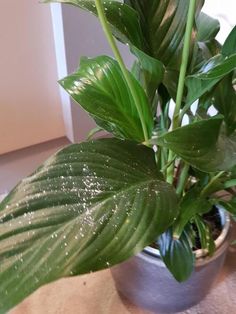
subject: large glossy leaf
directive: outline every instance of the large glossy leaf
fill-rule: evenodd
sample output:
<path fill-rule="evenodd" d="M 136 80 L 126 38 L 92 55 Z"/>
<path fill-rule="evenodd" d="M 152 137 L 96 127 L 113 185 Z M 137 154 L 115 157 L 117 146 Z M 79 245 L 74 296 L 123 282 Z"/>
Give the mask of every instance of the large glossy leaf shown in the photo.
<path fill-rule="evenodd" d="M 169 0 L 165 1 L 161 0 L 125 0 L 125 3 L 129 5 L 137 11 L 139 15 L 142 30 L 144 35 L 146 51 L 145 52 L 161 61 L 166 67 L 173 69 L 179 69 L 181 58 L 183 42 L 186 24 L 189 1 L 187 0 Z M 203 4 L 203 0 L 197 0 L 196 17 L 199 15 L 199 11 Z M 190 46 L 192 51 L 196 34 L 195 28 L 192 33 L 191 43 Z"/>
<path fill-rule="evenodd" d="M 136 13 L 133 9 L 119 1 L 102 0 L 105 8 L 105 13 L 108 21 L 111 26 L 112 32 L 115 37 L 124 43 L 129 43 L 136 46 L 138 48 L 142 49 L 143 45 L 143 39 L 138 17 Z M 94 0 L 43 0 L 44 3 L 58 3 L 69 4 L 85 10 L 91 12 L 97 16 L 97 12 Z"/>
<path fill-rule="evenodd" d="M 186 232 L 184 231 L 179 239 L 174 239 L 172 233 L 171 229 L 170 229 L 164 233 L 159 237 L 158 241 L 160 253 L 163 260 L 167 267 L 175 278 L 177 280 L 180 282 L 186 280 L 191 274 L 194 268 L 194 263 L 195 259 L 194 255 L 192 251 L 192 247 L 189 242 L 189 238 Z"/>
<path fill-rule="evenodd" d="M 106 130 L 121 138 L 126 138 L 142 142 L 144 139 L 142 127 L 138 112 L 132 96 L 117 62 L 113 59 L 107 56 L 100 56 L 93 59 L 83 59 L 78 70 L 73 74 L 61 80 L 60 83 L 71 96 L 78 103 L 95 118 L 97 124 Z M 140 105 L 149 137 L 153 126 L 153 121 L 151 108 L 146 95 L 143 89 L 137 80 L 130 74 L 130 77 L 139 96 Z"/>
<path fill-rule="evenodd" d="M 150 141 L 151 143 L 160 145 L 168 148 L 174 151 L 179 156 L 188 163 L 204 172 L 211 172 L 228 170 L 236 164 L 236 136 L 235 132 L 229 136 L 226 135 L 225 129 L 220 118 L 199 121 L 183 127 L 178 128 L 157 138 Z"/>
<path fill-rule="evenodd" d="M 191 104 L 205 93 L 211 90 L 211 88 L 217 84 L 221 79 L 232 71 L 236 68 L 236 54 L 229 56 L 224 56 L 220 54 L 214 57 L 209 60 L 202 66 L 201 70 L 193 75 L 186 77 L 186 84 L 188 88 L 188 93 L 186 102 L 186 106 Z"/>
<path fill-rule="evenodd" d="M 106 268 L 124 260 L 141 250 L 163 232 L 173 221 L 178 212 L 177 198 L 171 186 L 161 180 L 157 171 L 153 151 L 145 146 L 137 145 L 133 142 L 114 139 L 104 139 L 85 143 L 72 145 L 62 150 L 48 160 L 32 175 L 21 182 L 0 205 L 0 313 L 4 313 L 42 285 L 62 277 L 75 275 Z"/>

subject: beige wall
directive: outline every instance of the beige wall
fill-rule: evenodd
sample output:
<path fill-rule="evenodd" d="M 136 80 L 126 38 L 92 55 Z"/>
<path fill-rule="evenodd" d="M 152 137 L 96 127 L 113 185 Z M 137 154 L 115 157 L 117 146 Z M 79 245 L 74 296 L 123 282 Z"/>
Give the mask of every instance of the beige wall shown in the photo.
<path fill-rule="evenodd" d="M 39 4 L 38 0 L 9 0 L 5 1 L 0 1 L 0 154 L 45 141 L 65 135 L 57 80 L 56 62 L 49 4 L 47 5 Z"/>

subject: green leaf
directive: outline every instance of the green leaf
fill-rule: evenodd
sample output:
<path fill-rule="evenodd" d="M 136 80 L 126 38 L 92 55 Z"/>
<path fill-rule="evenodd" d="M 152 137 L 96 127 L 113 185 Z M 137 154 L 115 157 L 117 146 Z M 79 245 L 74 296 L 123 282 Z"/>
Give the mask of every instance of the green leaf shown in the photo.
<path fill-rule="evenodd" d="M 159 85 L 162 81 L 164 76 L 164 67 L 162 63 L 156 59 L 153 58 L 148 55 L 142 51 L 138 49 L 133 46 L 131 49 L 132 53 L 138 58 L 139 64 L 139 71 L 138 76 L 141 80 L 143 84 L 142 85 L 148 97 L 150 104 L 153 104 L 153 111 L 155 114 L 156 108 L 153 103 L 155 95 Z M 137 69 L 137 64 L 136 66 L 136 71 Z"/>
<path fill-rule="evenodd" d="M 192 189 L 186 193 L 180 204 L 180 212 L 173 226 L 173 234 L 175 238 L 179 238 L 181 235 L 184 229 L 187 224 L 191 219 L 193 217 L 197 214 L 201 214 L 206 213 L 212 208 L 212 204 L 208 202 L 208 200 L 200 197 L 200 193 L 199 189 L 194 188 Z"/>
<path fill-rule="evenodd" d="M 205 93 L 209 91 L 225 76 L 235 69 L 236 65 L 236 54 L 232 54 L 234 55 L 224 57 L 220 55 L 215 56 L 206 62 L 202 67 L 200 71 L 190 76 L 187 76 L 186 80 L 186 84 L 188 88 L 188 93 L 186 101 L 186 106 L 191 104 Z"/>
<path fill-rule="evenodd" d="M 216 55 L 221 53 L 221 46 L 215 38 L 220 28 L 219 21 L 213 18 L 202 12 L 201 11 L 196 20 L 197 32 L 197 39 L 192 62 L 192 66 L 193 72 L 199 71 L 206 61 Z"/>
<path fill-rule="evenodd" d="M 144 138 L 141 122 L 132 96 L 117 62 L 113 59 L 107 56 L 100 56 L 93 59 L 82 59 L 79 69 L 73 74 L 61 80 L 60 83 L 63 87 L 71 96 L 78 103 L 95 118 L 97 124 L 104 129 L 112 133 L 117 137 L 131 139 L 139 142 L 143 142 Z M 146 95 L 143 89 L 135 78 L 130 74 L 134 87 L 139 96 L 140 104 L 146 127 L 148 131 L 149 138 L 153 127 L 153 121 L 151 109 Z"/>
<path fill-rule="evenodd" d="M 176 280 L 180 282 L 184 281 L 189 278 L 194 268 L 195 257 L 192 251 L 192 248 L 189 242 L 189 238 L 186 232 L 184 231 L 179 239 L 174 239 L 172 233 L 171 229 L 170 229 L 164 233 L 159 237 L 158 242 L 160 253 L 163 260 L 167 267 L 170 271 Z"/>
<path fill-rule="evenodd" d="M 222 46 L 221 45 L 216 39 L 214 39 L 204 42 L 198 42 L 197 44 L 196 55 L 194 58 L 193 70 L 192 73 L 198 72 L 204 65 L 208 60 L 217 55 L 221 54 L 221 50 Z"/>
<path fill-rule="evenodd" d="M 236 128 L 236 92 L 233 86 L 232 81 L 233 79 L 231 74 L 229 74 L 223 79 L 222 79 L 216 87 L 213 94 L 214 98 L 214 105 L 218 110 L 220 113 L 224 115 L 225 122 L 227 126 L 228 133 L 232 133 Z"/>
<path fill-rule="evenodd" d="M 232 168 L 231 171 L 231 176 L 232 178 L 236 178 L 236 166 Z"/>
<path fill-rule="evenodd" d="M 170 0 L 164 1 L 158 0 L 154 0 L 147 4 L 147 0 L 125 0 L 124 2 L 133 8 L 139 14 L 141 27 L 146 46 L 145 52 L 151 56 L 159 60 L 167 67 L 173 69 L 179 69 L 181 61 L 182 50 L 187 18 L 188 6 L 188 1 L 184 0 Z M 197 0 L 196 17 L 197 17 L 203 4 L 203 0 Z M 195 28 L 192 33 L 190 48 L 193 50 L 196 33 Z"/>
<path fill-rule="evenodd" d="M 236 135 L 235 131 L 230 137 L 226 135 L 225 129 L 220 118 L 216 118 L 212 119 L 199 121 L 176 129 L 163 135 L 156 139 L 152 139 L 150 143 L 159 145 L 170 149 L 183 159 L 185 161 L 191 165 L 204 172 L 224 171 L 233 167 L 236 163 Z"/>
<path fill-rule="evenodd" d="M 203 12 L 200 12 L 196 22 L 197 28 L 197 40 L 200 41 L 204 42 L 207 41 L 214 39 L 215 37 L 218 33 L 220 29 L 220 24 L 218 20 L 211 17 Z"/>
<path fill-rule="evenodd" d="M 137 145 L 133 142 L 114 139 L 105 139 L 72 145 L 60 151 L 43 164 L 35 173 L 21 182 L 0 205 L 0 280 L 1 284 L 0 295 L 0 313 L 5 313 L 39 287 L 59 278 L 86 273 L 106 268 L 123 261 L 140 251 L 168 228 L 178 213 L 177 197 L 172 187 L 161 179 L 157 171 L 153 151 L 142 145 Z"/>
<path fill-rule="evenodd" d="M 201 245 L 201 248 L 208 251 L 209 256 L 212 256 L 215 250 L 215 245 L 214 240 L 213 240 L 211 231 L 209 227 L 204 221 L 202 217 L 198 215 L 197 214 L 194 218 L 194 224 L 195 224 L 197 228 L 200 241 Z"/>
<path fill-rule="evenodd" d="M 112 32 L 115 37 L 119 40 L 124 43 L 129 43 L 136 46 L 137 48 L 142 49 L 143 45 L 143 41 L 142 34 L 137 13 L 133 9 L 126 5 L 118 1 L 103 0 L 103 5 L 104 3 L 106 17 L 111 27 Z M 90 12 L 97 16 L 97 12 L 94 0 L 43 0 L 44 3 L 58 3 L 69 4 Z"/>
<path fill-rule="evenodd" d="M 222 48 L 222 54 L 225 56 L 229 56 L 236 53 L 236 26 L 234 26 L 234 27 L 226 39 L 224 44 Z M 235 66 L 236 68 L 236 65 Z"/>
<path fill-rule="evenodd" d="M 229 212 L 236 217 L 236 197 L 233 198 L 229 201 L 220 200 L 219 204 L 220 204 Z"/>
<path fill-rule="evenodd" d="M 173 70 L 169 69 L 165 71 L 163 82 L 164 85 L 172 99 L 176 99 L 177 93 L 178 81 L 179 77 L 179 73 L 177 70 Z"/>
<path fill-rule="evenodd" d="M 236 187 L 236 179 L 231 179 L 231 180 L 224 182 L 224 188 L 227 188 Z"/>

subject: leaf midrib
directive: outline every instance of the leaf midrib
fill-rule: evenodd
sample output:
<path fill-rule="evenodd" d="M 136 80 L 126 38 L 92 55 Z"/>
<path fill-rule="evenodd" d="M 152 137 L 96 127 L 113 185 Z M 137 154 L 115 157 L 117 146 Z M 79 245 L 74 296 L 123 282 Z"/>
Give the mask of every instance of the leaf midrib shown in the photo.
<path fill-rule="evenodd" d="M 68 224 L 77 219 L 86 215 L 86 212 L 89 208 L 93 213 L 94 209 L 96 209 L 98 205 L 102 206 L 103 205 L 107 202 L 111 200 L 114 200 L 114 196 L 116 196 L 118 200 L 120 194 L 126 193 L 130 190 L 135 189 L 144 185 L 148 185 L 152 182 L 163 182 L 158 179 L 154 179 L 144 180 L 146 181 L 141 181 L 137 184 L 134 184 L 124 189 L 122 189 L 115 193 L 111 193 L 111 195 L 107 197 L 102 201 L 99 201 L 87 207 L 85 211 L 81 212 L 79 216 L 73 216 L 68 222 Z M 32 224 L 27 227 L 29 228 L 22 227 L 22 229 L 18 228 L 19 232 L 17 234 L 22 233 L 21 232 L 23 228 L 26 231 L 31 231 L 40 228 L 42 228 L 42 224 L 36 228 L 32 228 L 35 226 Z M 49 227 L 58 226 L 62 225 L 64 223 L 58 223 L 60 224 L 53 225 L 53 224 L 45 226 L 45 227 Z M 71 203 L 70 206 L 72 206 L 76 204 L 78 204 L 78 202 L 76 203 Z M 47 210 L 51 207 L 55 208 L 56 206 L 46 207 Z M 8 220 L 7 222 L 3 222 L 2 225 L 4 225 L 4 223 L 8 224 Z M 46 208 L 41 208 L 39 209 L 36 210 L 42 210 Z M 20 215 L 16 217 L 19 218 L 23 215 Z M 3 238 L 6 239 L 8 234 Z M 16 236 L 16 233 L 12 235 L 12 236 Z M 61 206 L 59 205 L 58 205 L 59 208 Z"/>

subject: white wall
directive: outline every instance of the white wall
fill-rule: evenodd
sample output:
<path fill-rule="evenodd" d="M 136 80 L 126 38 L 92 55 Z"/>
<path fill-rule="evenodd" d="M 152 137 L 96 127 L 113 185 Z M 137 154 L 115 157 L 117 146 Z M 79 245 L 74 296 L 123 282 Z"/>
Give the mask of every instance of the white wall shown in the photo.
<path fill-rule="evenodd" d="M 49 5 L 39 4 L 38 0 L 9 0 L 5 1 L 1 0 L 0 5 L 0 106 L 0 154 L 63 136 L 65 134 L 58 87 L 57 82 L 56 62 L 51 18 Z"/>
<path fill-rule="evenodd" d="M 219 34 L 218 32 L 217 38 L 220 43 L 223 43 L 225 39 L 231 30 L 236 24 L 236 1 L 234 0 L 205 0 L 205 3 L 203 9 L 204 12 L 216 18 L 220 21 L 221 28 Z"/>

